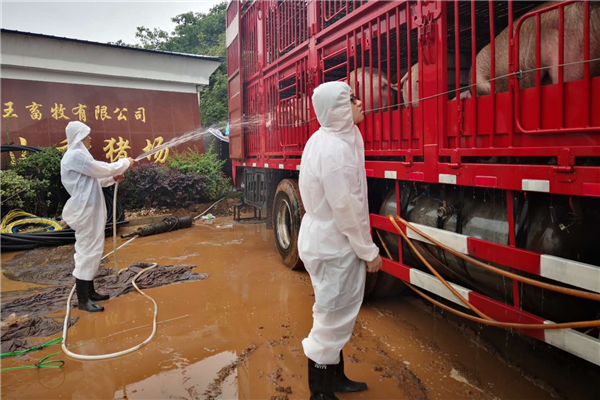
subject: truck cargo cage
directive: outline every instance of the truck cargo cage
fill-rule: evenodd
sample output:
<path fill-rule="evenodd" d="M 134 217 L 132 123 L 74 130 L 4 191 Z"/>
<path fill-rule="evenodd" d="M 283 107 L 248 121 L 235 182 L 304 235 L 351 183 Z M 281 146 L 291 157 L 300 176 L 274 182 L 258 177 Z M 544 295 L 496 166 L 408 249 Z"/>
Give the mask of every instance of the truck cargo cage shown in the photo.
<path fill-rule="evenodd" d="M 347 81 L 363 104 L 365 119 L 359 126 L 365 143 L 366 172 L 370 180 L 369 201 L 372 208 L 371 227 L 400 250 L 406 243 L 384 215 L 399 213 L 429 234 L 464 255 L 544 280 L 600 294 L 600 261 L 592 243 L 600 215 L 600 80 L 600 3 L 586 0 L 545 4 L 538 1 L 462 1 L 271 0 L 232 2 L 228 9 L 229 103 L 230 121 L 244 121 L 230 136 L 234 170 L 247 181 L 246 194 L 248 202 L 267 209 L 267 227 L 278 206 L 274 200 L 278 185 L 287 179 L 291 197 L 300 199 L 297 187 L 302 152 L 311 134 L 319 128 L 311 102 L 314 88 L 327 81 Z M 538 289 L 528 290 L 514 277 L 506 283 L 486 282 L 481 272 L 448 258 L 442 250 L 429 249 L 447 264 L 458 266 L 452 279 L 469 301 L 499 321 L 549 324 L 578 318 L 596 319 L 597 303 L 564 301 L 560 295 L 550 300 Z M 600 365 L 600 342 L 594 330 L 565 329 L 550 331 L 523 329 L 525 333 Z M 458 301 L 435 276 L 411 261 L 409 251 L 399 250 L 393 257 L 384 259 L 384 272 L 454 302 Z M 404 225 L 402 229 L 411 239 L 427 244 L 418 234 Z M 300 262 L 281 254 L 285 264 L 291 268 Z M 383 211 L 378 208 L 382 203 L 397 207 Z"/>
<path fill-rule="evenodd" d="M 280 68 L 264 78 L 264 84 L 266 95 L 266 106 L 267 110 L 265 123 L 266 131 L 266 155 L 274 157 L 290 157 L 299 156 L 309 136 L 309 129 L 311 118 L 311 100 L 312 90 L 309 85 L 308 58 L 303 57 Z"/>
<path fill-rule="evenodd" d="M 261 2 L 263 6 L 265 18 L 265 65 L 267 66 L 277 61 L 282 56 L 296 49 L 308 40 L 308 9 L 307 0 L 293 1 L 270 0 Z"/>

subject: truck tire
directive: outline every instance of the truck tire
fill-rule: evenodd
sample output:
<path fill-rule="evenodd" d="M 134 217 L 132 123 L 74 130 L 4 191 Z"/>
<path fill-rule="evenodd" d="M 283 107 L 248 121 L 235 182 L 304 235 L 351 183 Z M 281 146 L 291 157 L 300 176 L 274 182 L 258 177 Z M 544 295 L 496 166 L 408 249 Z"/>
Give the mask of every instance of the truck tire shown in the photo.
<path fill-rule="evenodd" d="M 298 253 L 298 238 L 301 220 L 305 212 L 300 195 L 298 184 L 296 180 L 286 179 L 280 182 L 276 190 L 273 208 L 273 224 L 276 246 L 283 260 L 285 266 L 293 270 L 298 270 L 304 268 Z"/>

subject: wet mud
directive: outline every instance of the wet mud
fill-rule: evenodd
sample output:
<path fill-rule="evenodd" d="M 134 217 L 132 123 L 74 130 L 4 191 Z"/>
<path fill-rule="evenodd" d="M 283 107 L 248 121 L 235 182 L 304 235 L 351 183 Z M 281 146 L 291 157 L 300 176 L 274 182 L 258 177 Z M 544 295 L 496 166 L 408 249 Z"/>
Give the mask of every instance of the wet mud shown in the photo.
<path fill-rule="evenodd" d="M 136 240 L 119 252 L 119 262 L 125 265 L 140 261 L 178 266 L 197 265 L 192 271 L 209 274 L 209 279 L 152 288 L 144 291 L 158 302 L 158 332 L 152 342 L 133 354 L 112 360 L 89 362 L 73 360 L 60 353 L 55 358 L 67 361 L 61 370 L 27 370 L 2 372 L 2 398 L 13 399 L 260 399 L 285 400 L 309 398 L 306 360 L 300 343 L 312 326 L 311 309 L 315 298 L 307 273 L 291 271 L 283 266 L 275 245 L 272 231 L 261 224 L 241 224 L 220 216 L 209 225 L 200 223 L 189 229 Z M 600 399 L 597 382 L 600 376 L 596 367 L 544 345 L 505 331 L 479 328 L 448 317 L 405 291 L 400 297 L 364 302 L 351 339 L 344 351 L 347 376 L 368 382 L 368 392 L 337 395 L 341 399 L 408 399 L 412 400 L 457 399 Z M 118 351 L 141 342 L 151 331 L 152 304 L 135 292 L 103 302 L 106 312 L 93 314 L 73 310 L 71 316 L 79 319 L 70 329 L 68 346 L 83 354 L 100 354 Z M 30 364 L 60 349 L 54 346 L 22 357 L 2 359 L 2 368 Z M 3 294 L 40 288 L 21 286 L 2 275 Z M 32 343 L 42 343 L 57 336 L 34 338 Z M 65 312 L 60 310 L 45 316 L 61 318 Z M 111 251 L 112 243 L 107 239 L 105 251 Z M 2 254 L 3 264 L 13 255 Z"/>

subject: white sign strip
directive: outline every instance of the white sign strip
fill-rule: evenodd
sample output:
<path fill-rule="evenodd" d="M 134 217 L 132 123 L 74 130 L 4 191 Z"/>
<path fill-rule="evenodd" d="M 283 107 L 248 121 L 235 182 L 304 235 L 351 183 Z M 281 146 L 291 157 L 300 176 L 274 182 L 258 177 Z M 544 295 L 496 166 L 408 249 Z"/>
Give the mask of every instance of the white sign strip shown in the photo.
<path fill-rule="evenodd" d="M 452 184 L 456 184 L 457 180 L 457 176 L 456 175 L 448 174 L 439 174 L 439 183 Z"/>
<path fill-rule="evenodd" d="M 265 168 L 269 168 L 269 164 L 267 163 L 265 163 L 264 166 Z"/>
<path fill-rule="evenodd" d="M 579 332 L 572 329 L 562 329 L 558 330 L 545 330 L 545 342 L 549 344 L 562 349 L 568 352 L 597 365 L 600 365 L 600 340 L 591 336 Z M 551 321 L 545 321 L 544 324 L 555 324 Z"/>
<path fill-rule="evenodd" d="M 397 178 L 397 172 L 395 171 L 385 171 L 385 178 L 387 179 L 391 179 L 396 180 Z"/>
<path fill-rule="evenodd" d="M 429 236 L 463 254 L 468 254 L 467 240 L 468 236 L 431 227 L 413 223 L 413 226 Z M 432 243 L 422 237 L 407 226 L 407 236 L 412 239 L 418 240 L 427 243 Z"/>
<path fill-rule="evenodd" d="M 548 193 L 550 190 L 550 182 L 547 180 L 539 180 L 523 179 L 522 182 L 522 190 L 524 191 L 528 191 L 543 192 Z"/>
<path fill-rule="evenodd" d="M 284 164 L 279 164 L 279 169 L 284 169 Z"/>
<path fill-rule="evenodd" d="M 600 293 L 600 267 L 588 264 L 548 255 L 541 255 L 540 262 L 540 275 L 548 278 L 599 293 Z"/>
<path fill-rule="evenodd" d="M 229 47 L 230 45 L 233 41 L 238 36 L 239 32 L 239 20 L 238 14 L 234 18 L 231 23 L 226 29 L 226 47 Z"/>
<path fill-rule="evenodd" d="M 296 167 L 296 170 L 300 171 L 300 165 L 299 163 Z"/>
<path fill-rule="evenodd" d="M 256 163 L 252 163 L 252 166 L 255 167 L 258 165 Z"/>
<path fill-rule="evenodd" d="M 461 306 L 465 307 L 464 303 L 457 298 L 446 286 L 434 276 L 421 271 L 415 268 L 410 268 L 410 283 L 421 288 L 438 295 Z M 451 283 L 449 284 L 460 293 L 464 297 L 468 300 L 471 290 L 455 284 Z"/>

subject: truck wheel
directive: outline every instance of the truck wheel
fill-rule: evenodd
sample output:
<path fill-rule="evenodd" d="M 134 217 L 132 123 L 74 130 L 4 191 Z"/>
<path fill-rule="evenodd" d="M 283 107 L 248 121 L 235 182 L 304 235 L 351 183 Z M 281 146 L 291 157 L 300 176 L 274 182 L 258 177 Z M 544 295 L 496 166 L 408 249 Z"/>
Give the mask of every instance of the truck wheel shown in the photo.
<path fill-rule="evenodd" d="M 273 225 L 276 245 L 286 267 L 295 270 L 301 269 L 303 265 L 299 257 L 298 250 L 298 236 L 302 217 L 305 212 L 300 195 L 297 181 L 289 179 L 285 179 L 279 183 L 275 195 L 273 210 Z"/>

